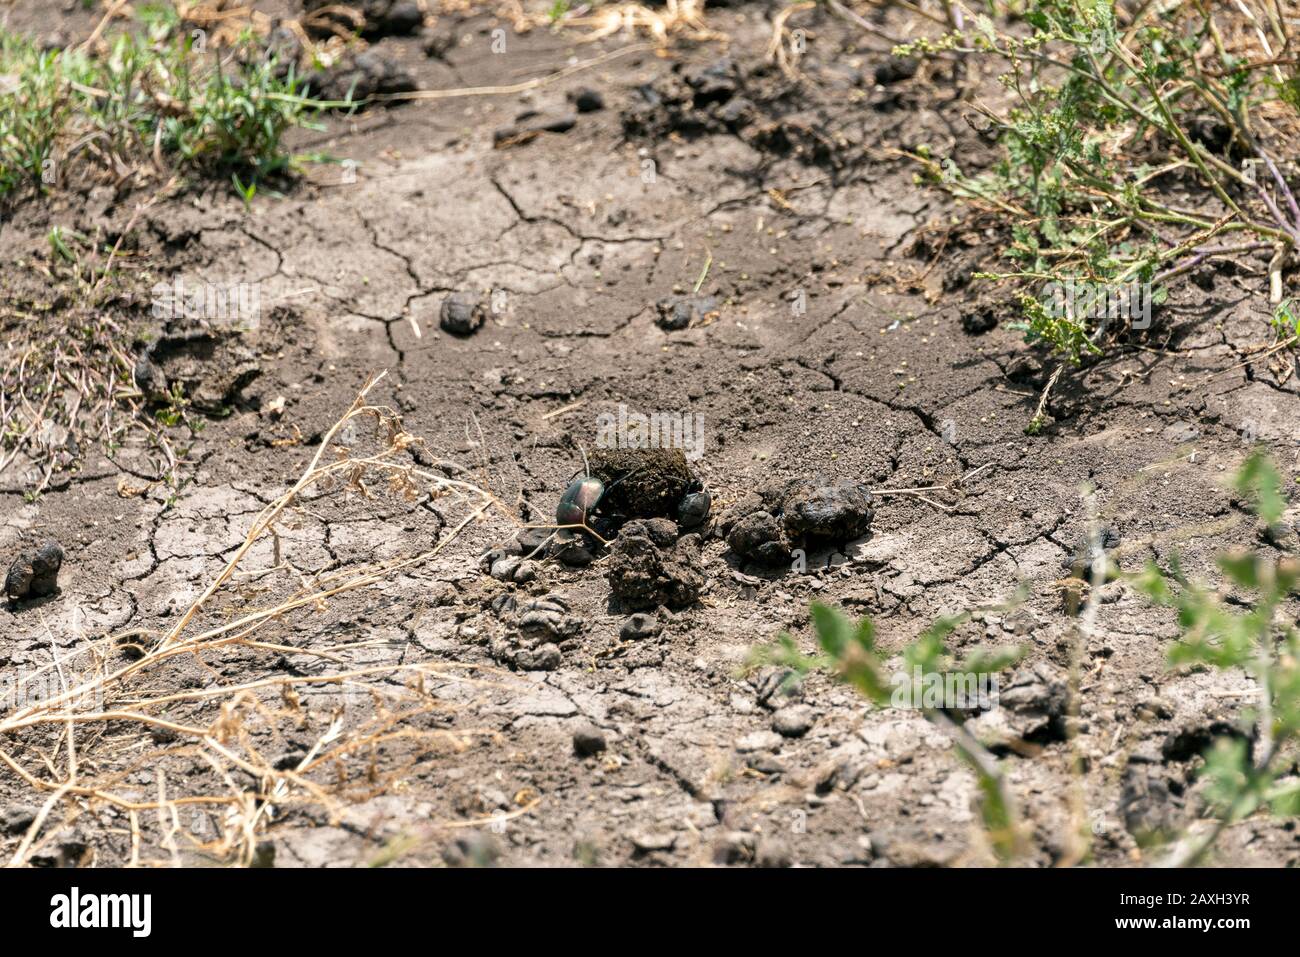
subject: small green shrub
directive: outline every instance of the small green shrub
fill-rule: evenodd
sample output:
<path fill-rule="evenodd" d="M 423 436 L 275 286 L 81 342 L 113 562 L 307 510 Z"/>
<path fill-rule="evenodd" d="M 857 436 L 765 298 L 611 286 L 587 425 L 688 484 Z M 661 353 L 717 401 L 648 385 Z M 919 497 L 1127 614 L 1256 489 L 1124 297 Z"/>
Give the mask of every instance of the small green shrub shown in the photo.
<path fill-rule="evenodd" d="M 242 36 L 235 46 L 210 56 L 194 50 L 192 38 L 181 34 L 175 18 L 153 15 L 144 27 L 114 35 L 102 56 L 75 49 L 43 51 L 24 38 L 0 30 L 0 198 L 28 183 L 47 189 L 75 167 L 91 158 L 116 172 L 148 161 L 155 151 L 184 170 L 232 175 L 249 184 L 289 169 L 296 160 L 282 144 L 287 130 L 308 125 L 319 104 L 301 95 L 301 85 L 291 64 L 281 69 L 274 58 L 266 55 L 251 32 Z"/>
<path fill-rule="evenodd" d="M 876 646 L 874 624 L 868 616 L 853 624 L 841 611 L 814 601 L 809 607 L 821 653 L 810 657 L 800 652 L 793 637 L 783 631 L 772 645 L 758 647 L 751 652 L 750 665 L 776 664 L 790 669 L 793 676 L 802 676 L 815 669 L 825 669 L 878 707 L 889 707 L 900 687 L 892 682 L 884 659 Z M 1016 854 L 1020 841 L 1015 805 L 1003 779 L 999 763 L 963 725 L 961 719 L 938 707 L 921 707 L 917 710 L 951 736 L 955 749 L 975 771 L 981 796 L 980 811 L 992 847 L 999 857 L 1007 861 Z M 969 616 L 961 615 L 941 618 L 904 649 L 902 657 L 908 682 L 915 682 L 915 676 L 981 675 L 999 672 L 1020 659 L 1020 649 L 1009 649 L 957 661 L 946 651 L 945 638 Z M 911 702 L 924 701 L 920 687 L 908 689 Z"/>
<path fill-rule="evenodd" d="M 1273 250 L 1270 293 L 1279 302 L 1283 259 L 1300 248 L 1300 206 L 1278 163 L 1294 156 L 1299 78 L 1293 61 L 1278 56 L 1290 44 L 1274 4 L 1257 2 L 1218 5 L 1201 0 L 1135 6 L 1121 16 L 1114 0 L 1035 0 L 1021 5 L 986 4 L 1011 24 L 1001 29 L 986 15 L 937 40 L 919 40 L 898 48 L 896 53 L 995 62 L 1005 70 L 998 79 L 1013 96 L 1007 108 L 977 107 L 1002 148 L 1002 159 L 988 172 L 968 174 L 951 158 L 938 159 L 923 148 L 914 154 L 931 182 L 995 214 L 1008 224 L 1007 269 L 979 275 L 1017 285 L 1027 339 L 1042 343 L 1071 363 L 1100 350 L 1120 325 L 1047 307 L 1041 294 L 1043 284 L 1057 282 L 1112 287 L 1141 282 L 1158 304 L 1168 283 L 1208 259 Z M 1174 200 L 1168 187 L 1175 182 L 1193 191 L 1191 202 Z"/>
<path fill-rule="evenodd" d="M 1217 564 L 1230 583 L 1253 596 L 1250 601 L 1227 597 L 1221 590 L 1188 581 L 1175 559 L 1168 573 L 1151 564 L 1133 581 L 1155 603 L 1175 608 L 1183 635 L 1169 653 L 1174 666 L 1207 666 L 1222 670 L 1243 669 L 1255 679 L 1259 688 L 1258 704 L 1246 714 L 1258 728 L 1253 750 L 1243 739 L 1218 739 L 1207 753 L 1202 775 L 1208 779 L 1207 793 L 1218 823 L 1207 835 L 1176 853 L 1176 863 L 1193 864 L 1208 851 L 1223 828 L 1265 807 L 1280 815 L 1300 814 L 1300 779 L 1285 774 L 1295 761 L 1294 746 L 1300 735 L 1300 639 L 1293 614 L 1286 613 L 1285 604 L 1300 582 L 1300 560 L 1291 555 L 1278 559 L 1261 550 L 1221 555 Z M 1285 508 L 1280 475 L 1264 454 L 1255 453 L 1246 462 L 1236 477 L 1236 491 L 1250 498 L 1265 528 L 1279 528 Z"/>

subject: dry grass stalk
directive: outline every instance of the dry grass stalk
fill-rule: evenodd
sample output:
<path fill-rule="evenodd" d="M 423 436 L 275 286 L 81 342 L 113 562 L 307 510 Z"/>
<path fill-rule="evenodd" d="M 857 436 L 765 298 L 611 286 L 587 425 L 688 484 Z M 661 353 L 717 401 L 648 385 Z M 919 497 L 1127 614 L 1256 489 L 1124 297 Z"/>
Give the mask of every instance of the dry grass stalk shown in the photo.
<path fill-rule="evenodd" d="M 428 728 L 426 719 L 448 709 L 425 685 L 432 680 L 494 685 L 493 676 L 449 663 L 350 664 L 349 654 L 373 641 L 311 648 L 264 639 L 259 632 L 274 621 L 290 625 L 295 611 L 323 611 L 329 601 L 431 560 L 449 547 L 468 526 L 495 510 L 515 525 L 519 519 L 489 489 L 411 467 L 401 460 L 418 440 L 405 431 L 396 412 L 366 399 L 383 375 L 368 381 L 344 416 L 330 429 L 298 480 L 260 513 L 226 565 L 166 634 L 145 636 L 137 660 L 113 664 L 124 638 L 140 639 L 140 630 L 88 640 L 61 654 L 52 634 L 53 662 L 24 676 L 16 691 L 57 675 L 58 693 L 0 714 L 0 763 L 42 799 L 40 810 L 8 861 L 10 866 L 24 866 L 51 836 L 60 807 L 64 826 L 110 806 L 129 821 L 129 862 L 142 865 L 178 863 L 191 854 L 220 862 L 253 863 L 261 836 L 278 813 L 292 806 L 317 806 L 336 821 L 350 803 L 380 795 L 421 758 L 440 749 L 461 749 L 488 730 Z M 275 534 L 275 524 L 314 485 L 365 496 L 370 475 L 382 476 L 390 490 L 410 501 L 420 488 L 464 514 L 431 548 L 416 555 L 302 582 L 274 604 L 214 625 L 221 612 L 210 607 L 257 542 Z M 307 728 L 310 714 L 301 694 L 323 689 L 370 698 L 361 718 L 349 724 L 339 706 L 306 755 L 287 766 L 267 757 L 265 738 L 279 739 L 279 727 Z M 277 674 L 225 682 L 214 665 L 233 655 L 239 662 L 238 674 L 250 675 L 245 658 L 308 654 L 342 667 L 319 674 Z M 372 418 L 385 442 L 380 452 L 356 457 L 333 442 L 340 430 L 358 418 Z M 201 841 L 184 826 L 183 815 L 221 814 L 215 838 Z M 201 687 L 175 681 L 181 663 L 197 664 L 213 677 Z M 405 747 L 406 766 L 378 768 L 376 750 Z M 145 795 L 132 779 L 156 771 L 155 795 Z M 165 770 L 187 762 L 189 774 L 166 776 Z M 139 747 L 151 737 L 171 744 L 163 748 Z M 146 844 L 163 853 L 161 858 L 145 858 Z"/>
<path fill-rule="evenodd" d="M 643 33 L 650 35 L 659 47 L 667 46 L 671 36 L 680 36 L 696 42 L 725 39 L 725 35 L 709 29 L 704 18 L 705 0 L 668 0 L 661 9 L 654 9 L 635 2 L 620 3 L 603 5 L 588 14 L 562 17 L 558 22 L 564 27 L 588 28 L 590 32 L 582 38 L 584 42 L 594 42 L 621 32 L 631 36 Z"/>
<path fill-rule="evenodd" d="M 799 2 L 782 9 L 773 20 L 772 36 L 766 54 L 768 62 L 775 62 L 787 77 L 794 79 L 799 77 L 798 63 L 802 55 L 804 42 L 801 34 L 795 34 L 788 29 L 786 24 L 795 14 L 813 9 L 817 5 L 812 2 Z"/>

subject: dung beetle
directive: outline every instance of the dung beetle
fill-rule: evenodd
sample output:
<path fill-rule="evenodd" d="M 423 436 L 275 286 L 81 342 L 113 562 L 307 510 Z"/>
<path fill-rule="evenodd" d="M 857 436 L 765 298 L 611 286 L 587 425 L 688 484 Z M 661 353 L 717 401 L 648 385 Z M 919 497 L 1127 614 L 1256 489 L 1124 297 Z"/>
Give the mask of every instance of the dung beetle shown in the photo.
<path fill-rule="evenodd" d="M 601 480 L 588 474 L 577 478 L 570 484 L 562 496 L 556 509 L 557 524 L 561 526 L 587 526 L 587 516 L 595 510 L 605 493 L 605 485 Z"/>
<path fill-rule="evenodd" d="M 557 532 L 569 528 L 579 528 L 597 538 L 604 544 L 608 544 L 590 520 L 603 499 L 607 490 L 639 473 L 640 469 L 621 476 L 607 487 L 602 480 L 592 475 L 586 453 L 583 448 L 584 471 L 573 479 L 561 497 L 556 509 Z M 604 529 L 600 523 L 596 523 L 598 528 Z"/>
<path fill-rule="evenodd" d="M 678 507 L 678 522 L 681 528 L 694 528 L 701 525 L 707 518 L 711 509 L 712 499 L 708 492 L 702 490 L 689 493 L 682 498 Z"/>
<path fill-rule="evenodd" d="M 595 511 L 603 499 L 607 488 L 602 480 L 590 474 L 590 468 L 585 449 L 582 449 L 584 470 L 571 481 L 556 507 L 556 526 L 528 526 L 535 528 L 549 528 L 551 532 L 524 557 L 529 559 L 542 552 L 554 541 L 558 540 L 568 545 L 576 543 L 581 544 L 581 533 L 585 532 L 604 545 L 610 544 L 601 532 L 609 533 L 603 521 L 592 521 Z M 632 472 L 617 479 L 610 484 L 611 488 L 637 472 Z"/>

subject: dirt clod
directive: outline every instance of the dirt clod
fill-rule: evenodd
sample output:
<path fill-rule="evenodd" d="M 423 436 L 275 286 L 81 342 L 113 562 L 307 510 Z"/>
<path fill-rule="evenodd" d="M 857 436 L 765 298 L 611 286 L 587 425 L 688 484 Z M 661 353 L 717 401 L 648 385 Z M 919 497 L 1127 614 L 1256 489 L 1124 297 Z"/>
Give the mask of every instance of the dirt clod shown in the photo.
<path fill-rule="evenodd" d="M 670 851 L 676 846 L 677 840 L 675 835 L 670 833 L 651 832 L 633 835 L 631 839 L 634 847 L 634 852 L 638 854 L 645 854 Z"/>
<path fill-rule="evenodd" d="M 1169 733 L 1161 745 L 1161 755 L 1165 762 L 1183 762 L 1199 757 L 1219 738 L 1248 739 L 1241 727 L 1232 721 L 1221 718 L 1209 718 L 1201 716 L 1192 716 L 1181 721 L 1178 727 Z"/>
<path fill-rule="evenodd" d="M 713 860 L 715 864 L 726 865 L 745 863 L 753 860 L 755 852 L 755 839 L 753 835 L 742 831 L 735 831 L 727 833 L 717 840 L 713 849 Z"/>
<path fill-rule="evenodd" d="M 895 56 L 875 67 L 874 74 L 875 83 L 882 85 L 887 85 L 910 79 L 916 75 L 920 62 L 915 58 Z"/>
<path fill-rule="evenodd" d="M 796 738 L 804 736 L 812 727 L 815 721 L 815 714 L 810 706 L 803 704 L 795 704 L 782 707 L 773 714 L 772 721 L 773 730 L 785 737 Z"/>
<path fill-rule="evenodd" d="M 91 855 L 88 836 L 82 828 L 75 826 L 61 829 L 48 837 L 42 844 L 41 849 L 33 853 L 30 859 L 32 864 L 37 867 L 54 867 L 65 868 L 85 866 Z"/>
<path fill-rule="evenodd" d="M 793 858 L 789 847 L 781 840 L 769 837 L 759 840 L 755 852 L 754 865 L 760 868 L 789 868 L 792 864 Z"/>
<path fill-rule="evenodd" d="M 16 834 L 27 830 L 35 820 L 39 809 L 28 805 L 16 804 L 7 807 L 0 814 L 0 830 L 8 834 Z"/>
<path fill-rule="evenodd" d="M 750 514 L 741 519 L 732 527 L 727 540 L 732 550 L 743 558 L 771 565 L 789 562 L 791 552 L 782 524 L 768 511 L 757 511 Z"/>
<path fill-rule="evenodd" d="M 801 694 L 801 687 L 798 673 L 788 668 L 769 667 L 759 672 L 754 681 L 757 703 L 763 707 L 774 710 L 790 700 L 799 698 Z"/>
<path fill-rule="evenodd" d="M 717 300 L 708 296 L 670 296 L 659 300 L 656 304 L 657 316 L 656 322 L 665 331 L 677 331 L 699 324 L 717 311 Z"/>
<path fill-rule="evenodd" d="M 561 599 L 552 596 L 530 601 L 518 608 L 518 628 L 525 637 L 563 640 L 572 637 L 582 630 L 582 620 L 576 616 L 569 614 L 567 606 Z"/>
<path fill-rule="evenodd" d="M 568 567 L 584 567 L 592 563 L 595 557 L 582 535 L 571 530 L 562 530 L 557 533 L 550 551 L 550 555 Z"/>
<path fill-rule="evenodd" d="M 561 646 L 569 647 L 568 643 L 582 633 L 586 624 L 582 618 L 569 612 L 567 601 L 557 595 L 551 595 L 519 603 L 512 595 L 499 595 L 492 603 L 492 609 L 505 625 L 504 632 L 490 642 L 489 651 L 496 660 L 524 671 L 548 671 L 557 669 L 563 661 Z"/>
<path fill-rule="evenodd" d="M 448 866 L 457 867 L 489 867 L 495 864 L 500 855 L 500 848 L 495 838 L 480 831 L 467 831 L 456 836 L 443 851 L 443 859 Z"/>
<path fill-rule="evenodd" d="M 693 103 L 698 109 L 727 101 L 737 93 L 740 81 L 738 68 L 731 58 L 723 57 L 705 66 L 685 69 L 681 75 L 693 92 Z"/>
<path fill-rule="evenodd" d="M 318 99 L 337 102 L 365 100 L 376 95 L 388 95 L 412 92 L 418 88 L 414 75 L 392 58 L 372 49 L 328 67 L 308 74 L 305 78 L 304 87 L 306 94 Z"/>
<path fill-rule="evenodd" d="M 958 856 L 961 850 L 952 840 L 917 827 L 905 826 L 872 837 L 873 853 L 883 857 L 896 867 L 919 868 L 948 867 Z"/>
<path fill-rule="evenodd" d="M 576 754 L 583 757 L 595 755 L 605 750 L 607 746 L 607 742 L 604 732 L 592 723 L 588 722 L 583 724 L 574 731 L 573 738 L 573 746 Z"/>
<path fill-rule="evenodd" d="M 552 671 L 558 669 L 562 662 L 562 653 L 559 647 L 552 643 L 546 643 L 530 648 L 522 648 L 515 651 L 510 661 L 519 669 L 525 671 Z"/>
<path fill-rule="evenodd" d="M 1300 551 L 1300 508 L 1293 507 L 1285 510 L 1279 521 L 1270 524 L 1262 520 L 1257 521 L 1255 528 L 1257 539 L 1283 551 L 1292 552 Z"/>
<path fill-rule="evenodd" d="M 422 26 L 424 17 L 419 5 L 413 0 L 365 0 L 351 3 L 350 8 L 344 8 L 330 0 L 304 0 L 304 12 L 317 14 L 308 20 L 309 32 L 319 36 L 327 36 L 336 31 L 350 32 L 356 29 L 364 38 L 372 40 L 387 36 L 405 36 L 416 32 Z"/>
<path fill-rule="evenodd" d="M 639 612 L 627 618 L 623 623 L 620 629 L 620 637 L 626 641 L 642 640 L 654 637 L 660 633 L 662 627 L 655 615 Z"/>
<path fill-rule="evenodd" d="M 1037 388 L 1045 384 L 1046 374 L 1042 361 L 1036 356 L 1027 353 L 1013 357 L 1007 364 L 1005 372 L 1006 378 L 1013 382 Z"/>
<path fill-rule="evenodd" d="M 868 487 L 861 483 L 820 484 L 811 479 L 798 479 L 745 496 L 720 519 L 720 525 L 725 529 L 729 546 L 740 557 L 770 566 L 789 562 L 793 546 L 819 540 L 845 543 L 869 532 L 873 516 L 872 496 Z"/>
<path fill-rule="evenodd" d="M 1121 545 L 1121 538 L 1118 532 L 1110 527 L 1104 527 L 1098 530 L 1095 543 L 1091 535 L 1084 536 L 1076 548 L 1073 556 L 1065 561 L 1064 567 L 1070 572 L 1072 577 L 1091 583 L 1095 572 L 1094 566 L 1104 553 L 1106 557 L 1105 566 L 1109 571 L 1115 571 L 1116 563 L 1109 553 Z"/>
<path fill-rule="evenodd" d="M 604 95 L 600 91 L 587 87 L 583 87 L 569 93 L 568 99 L 579 113 L 588 113 L 600 111 L 605 107 Z"/>
<path fill-rule="evenodd" d="M 662 605 L 672 608 L 684 608 L 696 602 L 704 586 L 705 579 L 700 569 L 697 545 L 690 536 L 675 544 L 668 544 L 662 532 L 650 521 L 634 521 L 626 525 L 612 546 L 608 579 L 613 595 L 629 609 L 649 609 Z"/>
<path fill-rule="evenodd" d="M 1065 740 L 1068 697 L 1067 685 L 1062 675 L 1045 661 L 1017 670 L 999 692 L 998 707 L 982 713 L 967 724 L 985 744 L 995 748 L 1010 746 L 1017 741 L 1041 743 Z"/>
<path fill-rule="evenodd" d="M 538 574 L 538 566 L 536 562 L 524 560 L 518 556 L 505 556 L 494 561 L 490 566 L 489 573 L 494 579 L 522 584 L 534 581 Z"/>
<path fill-rule="evenodd" d="M 635 518 L 676 517 L 682 498 L 699 487 L 699 483 L 680 448 L 629 448 L 624 449 L 599 449 L 592 453 L 590 461 L 591 474 L 603 481 L 606 490 L 600 506 L 601 511 Z"/>
<path fill-rule="evenodd" d="M 784 497 L 782 517 L 786 533 L 793 539 L 808 537 L 847 541 L 861 536 L 869 530 L 873 515 L 871 492 L 866 485 L 859 483 L 820 486 L 813 483 L 800 481 L 792 484 Z"/>
<path fill-rule="evenodd" d="M 479 295 L 469 292 L 454 292 L 445 298 L 440 307 L 439 320 L 440 328 L 453 335 L 465 337 L 477 331 L 485 323 L 487 311 Z"/>
<path fill-rule="evenodd" d="M 232 407 L 243 404 L 246 398 L 245 392 L 263 373 L 261 361 L 241 337 L 225 329 L 192 328 L 176 325 L 158 338 L 148 352 L 147 359 L 157 368 L 139 370 L 152 392 L 150 401 L 166 401 L 169 390 L 178 390 L 196 409 L 226 415 Z"/>
<path fill-rule="evenodd" d="M 58 590 L 57 576 L 64 560 L 64 552 L 60 545 L 53 541 L 47 541 L 34 551 L 21 553 L 10 567 L 5 580 L 5 591 L 11 601 L 19 601 L 28 598 L 44 597 L 55 594 Z"/>
<path fill-rule="evenodd" d="M 137 360 L 133 370 L 133 378 L 136 386 L 148 401 L 160 401 L 166 399 L 168 392 L 168 386 L 166 377 L 161 368 L 145 355 Z"/>
<path fill-rule="evenodd" d="M 1171 791 L 1170 784 L 1161 772 L 1143 764 L 1130 764 L 1126 769 L 1122 780 L 1119 809 L 1126 830 L 1142 845 L 1166 839 L 1177 833 L 1183 807 L 1183 801 Z"/>
<path fill-rule="evenodd" d="M 997 309 L 991 303 L 980 303 L 962 312 L 960 322 L 964 331 L 972 335 L 981 335 L 990 331 L 997 326 L 999 318 Z"/>

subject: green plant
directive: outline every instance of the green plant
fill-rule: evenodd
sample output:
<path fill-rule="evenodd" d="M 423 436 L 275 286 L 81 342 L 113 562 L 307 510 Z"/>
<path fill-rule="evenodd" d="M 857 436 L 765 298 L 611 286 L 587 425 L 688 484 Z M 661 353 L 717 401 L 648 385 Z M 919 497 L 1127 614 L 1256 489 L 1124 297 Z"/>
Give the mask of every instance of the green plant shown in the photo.
<path fill-rule="evenodd" d="M 84 46 L 49 52 L 0 29 L 0 200 L 12 202 L 33 190 L 51 191 L 73 176 L 86 179 L 101 175 L 123 188 L 143 171 L 226 177 L 247 203 L 304 159 L 285 148 L 285 135 L 331 104 L 304 99 L 292 64 L 278 64 L 250 31 L 209 50 L 198 50 L 171 3 L 137 4 L 130 26 Z M 58 223 L 48 232 L 49 257 L 17 265 L 47 278 L 51 295 L 18 293 L 0 302 L 0 324 L 7 342 L 0 364 L 0 470 L 23 468 L 27 495 L 34 497 L 82 467 L 81 452 L 97 439 L 111 452 L 142 436 L 155 457 L 158 475 L 174 483 L 188 450 L 175 433 L 180 426 L 192 435 L 203 426 L 176 387 L 165 399 L 141 393 L 134 381 L 138 358 L 128 345 L 141 330 L 141 313 L 125 304 L 146 297 L 150 281 L 146 271 L 114 269 L 136 216 L 169 190 L 166 186 L 141 205 L 114 239 L 100 227 L 83 233 Z M 69 435 L 69 441 L 49 442 L 49 435 Z"/>
<path fill-rule="evenodd" d="M 292 64 L 279 65 L 248 31 L 230 48 L 208 55 L 194 49 L 175 17 L 152 11 L 142 19 L 144 28 L 124 31 L 108 41 L 102 55 L 75 48 L 45 52 L 21 37 L 0 30 L 0 182 L 0 198 L 28 182 L 47 189 L 62 179 L 72 166 L 90 159 L 119 172 L 152 157 L 170 159 L 181 169 L 229 173 L 250 184 L 293 168 L 298 159 L 284 148 L 284 133 L 296 126 L 311 126 L 310 116 L 325 105 L 303 96 Z"/>
<path fill-rule="evenodd" d="M 1016 283 L 1026 335 L 1072 363 L 1101 350 L 1118 325 L 1048 307 L 1041 295 L 1042 283 L 1082 283 L 1112 287 L 1135 281 L 1147 285 L 1158 303 L 1164 285 L 1208 259 L 1273 249 L 1270 288 L 1274 303 L 1281 300 L 1284 257 L 1300 248 L 1300 204 L 1278 165 L 1277 158 L 1293 155 L 1300 81 L 1293 60 L 1278 53 L 1290 47 L 1277 1 L 1214 5 L 1203 0 L 1118 6 L 1113 0 L 1033 0 L 1017 15 L 1024 20 L 1001 28 L 983 12 L 963 18 L 968 28 L 899 46 L 896 53 L 954 59 L 991 58 L 1006 67 L 999 79 L 1012 96 L 1004 108 L 975 105 L 1004 154 L 994 168 L 981 174 L 965 174 L 950 157 L 940 160 L 923 148 L 913 153 L 929 180 L 1007 222 L 1006 270 L 980 274 L 981 278 Z M 1172 199 L 1173 184 L 1192 189 L 1194 202 Z"/>
<path fill-rule="evenodd" d="M 59 225 L 52 227 L 48 235 L 48 240 L 52 253 L 56 254 L 69 263 L 76 263 L 78 258 L 69 248 L 64 238 L 66 230 Z"/>
<path fill-rule="evenodd" d="M 250 208 L 257 191 L 257 185 L 255 181 L 251 181 L 247 184 L 243 183 L 238 174 L 239 173 L 232 173 L 232 183 L 236 192 L 240 197 L 244 203 L 246 208 Z"/>
<path fill-rule="evenodd" d="M 949 676 L 992 675 L 1020 659 L 1020 649 L 1006 649 L 957 661 L 947 652 L 945 640 L 969 615 L 940 618 L 902 652 L 903 673 L 892 676 L 876 644 L 874 624 L 868 616 L 853 624 L 841 611 L 814 601 L 809 608 L 821 653 L 810 656 L 801 653 L 793 637 L 783 631 L 772 645 L 754 648 L 750 655 L 750 666 L 774 664 L 791 669 L 791 680 L 816 669 L 824 669 L 855 689 L 876 707 L 888 706 L 902 697 L 918 706 L 925 718 L 948 733 L 956 750 L 970 765 L 978 778 L 982 818 L 993 850 L 1005 861 L 1016 855 L 1020 841 L 1015 806 L 996 758 L 964 727 L 963 719 L 941 706 L 929 706 L 922 687 L 935 675 L 946 685 Z"/>
<path fill-rule="evenodd" d="M 1277 305 L 1273 313 L 1272 322 L 1275 330 L 1280 337 L 1287 338 L 1293 338 L 1300 334 L 1300 308 L 1294 298 L 1287 298 Z"/>
<path fill-rule="evenodd" d="M 1254 596 L 1248 601 L 1187 580 L 1175 559 L 1168 574 L 1151 564 L 1132 580 L 1157 604 L 1176 608 L 1183 635 L 1169 653 L 1174 666 L 1207 666 L 1222 670 L 1242 669 L 1255 678 L 1259 691 L 1256 707 L 1247 713 L 1258 731 L 1253 746 L 1241 739 L 1220 739 L 1208 750 L 1202 774 L 1208 781 L 1206 793 L 1218 822 L 1207 834 L 1174 853 L 1175 863 L 1192 865 L 1208 851 L 1224 828 L 1264 807 L 1285 815 L 1300 814 L 1300 780 L 1283 777 L 1295 758 L 1283 756 L 1300 739 L 1300 634 L 1284 604 L 1300 582 L 1300 560 L 1290 555 L 1279 560 L 1264 551 L 1239 551 L 1220 556 L 1217 564 L 1232 586 Z M 1253 500 L 1259 518 L 1267 528 L 1278 530 L 1285 508 L 1280 475 L 1268 458 L 1258 452 L 1250 456 L 1236 476 L 1236 492 Z"/>

